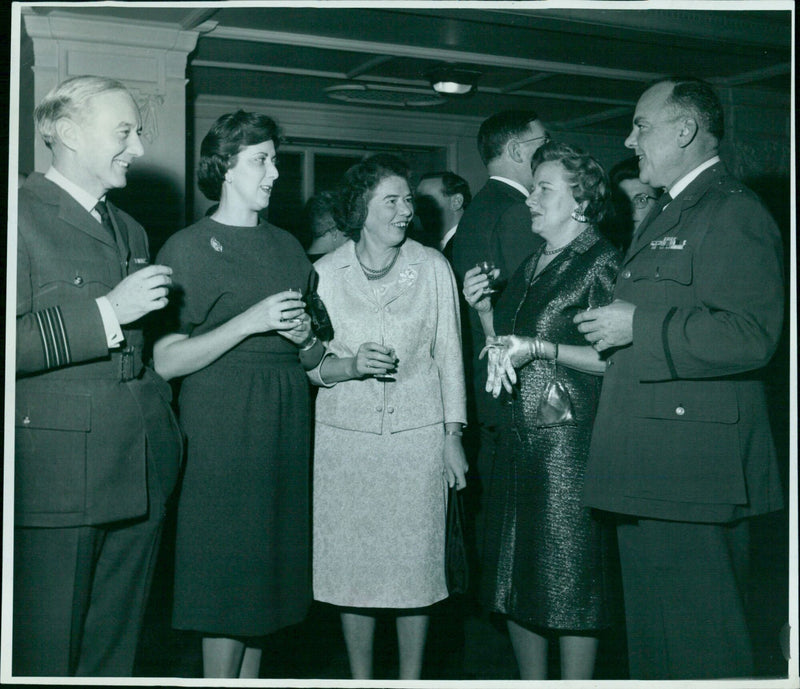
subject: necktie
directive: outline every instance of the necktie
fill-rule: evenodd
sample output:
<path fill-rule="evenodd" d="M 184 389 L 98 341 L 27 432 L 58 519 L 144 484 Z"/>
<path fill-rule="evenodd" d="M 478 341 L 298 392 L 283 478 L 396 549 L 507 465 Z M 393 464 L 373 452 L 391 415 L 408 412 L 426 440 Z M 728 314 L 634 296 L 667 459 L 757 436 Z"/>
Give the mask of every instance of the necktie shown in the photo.
<path fill-rule="evenodd" d="M 111 218 L 110 212 L 105 202 L 101 200 L 97 202 L 94 208 L 101 217 L 101 224 L 109 233 L 109 235 L 117 249 L 121 265 L 124 273 L 127 274 L 128 268 L 128 259 L 129 249 L 126 241 L 117 229 Z"/>
<path fill-rule="evenodd" d="M 93 209 L 100 215 L 101 220 L 101 224 L 108 232 L 110 237 L 115 244 L 117 244 L 116 233 L 105 201 L 99 200 Z"/>

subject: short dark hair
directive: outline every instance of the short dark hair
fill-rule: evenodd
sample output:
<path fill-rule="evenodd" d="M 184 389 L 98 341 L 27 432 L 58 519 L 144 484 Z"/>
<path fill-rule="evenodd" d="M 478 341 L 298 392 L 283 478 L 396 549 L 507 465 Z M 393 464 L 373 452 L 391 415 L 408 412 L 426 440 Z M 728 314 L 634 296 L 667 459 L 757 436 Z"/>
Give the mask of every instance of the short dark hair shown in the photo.
<path fill-rule="evenodd" d="M 221 116 L 214 124 L 204 138 L 201 144 L 197 175 L 199 188 L 208 199 L 214 201 L 220 200 L 221 191 L 226 172 L 236 165 L 237 154 L 245 147 L 272 140 L 277 151 L 279 144 L 279 128 L 273 119 L 265 115 L 238 110 Z"/>
<path fill-rule="evenodd" d="M 661 83 L 673 83 L 673 90 L 666 102 L 680 111 L 691 114 L 702 128 L 710 134 L 719 142 L 724 137 L 724 111 L 720 100 L 711 84 L 698 78 L 681 76 L 670 76 L 654 82 L 651 86 Z"/>
<path fill-rule="evenodd" d="M 620 161 L 613 166 L 609 173 L 610 184 L 614 187 L 618 187 L 622 181 L 630 179 L 638 179 L 640 172 L 638 160 L 638 156 L 631 156 Z"/>
<path fill-rule="evenodd" d="M 311 196 L 305 204 L 304 211 L 306 222 L 315 239 L 322 236 L 331 230 L 326 227 L 324 232 L 318 232 L 317 222 L 328 213 L 333 217 L 333 210 L 335 203 L 335 196 L 333 192 L 327 190 L 323 190 Z"/>
<path fill-rule="evenodd" d="M 608 176 L 597 160 L 580 148 L 568 144 L 551 141 L 538 148 L 532 159 L 532 167 L 534 171 L 538 165 L 544 162 L 556 161 L 560 163 L 568 173 L 574 199 L 579 203 L 588 202 L 583 212 L 589 223 L 595 224 L 600 222 L 607 212 L 610 194 Z"/>
<path fill-rule="evenodd" d="M 376 154 L 358 163 L 347 170 L 342 182 L 336 191 L 336 200 L 333 211 L 334 219 L 341 230 L 346 236 L 356 242 L 360 240 L 360 234 L 367 217 L 368 204 L 375 189 L 384 178 L 398 176 L 409 182 L 410 170 L 407 164 L 399 158 L 390 154 Z"/>
<path fill-rule="evenodd" d="M 461 194 L 463 199 L 462 209 L 466 209 L 471 201 L 472 197 L 468 182 L 460 176 L 448 170 L 448 171 L 431 172 L 424 174 L 420 177 L 420 182 L 427 179 L 441 179 L 443 195 L 450 197 L 456 194 Z"/>
<path fill-rule="evenodd" d="M 478 134 L 478 150 L 482 161 L 485 165 L 501 155 L 506 144 L 511 138 L 525 135 L 530 123 L 539 119 L 537 113 L 532 110 L 509 110 L 497 113 L 484 120 L 480 127 Z"/>

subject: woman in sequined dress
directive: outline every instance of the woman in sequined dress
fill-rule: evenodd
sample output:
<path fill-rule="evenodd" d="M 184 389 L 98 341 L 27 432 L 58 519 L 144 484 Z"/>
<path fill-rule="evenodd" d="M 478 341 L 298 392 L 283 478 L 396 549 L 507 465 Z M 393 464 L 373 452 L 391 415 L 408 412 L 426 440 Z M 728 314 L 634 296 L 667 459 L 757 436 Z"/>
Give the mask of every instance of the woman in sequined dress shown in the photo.
<path fill-rule="evenodd" d="M 610 624 L 609 599 L 610 530 L 581 505 L 583 476 L 605 362 L 580 334 L 571 320 L 578 311 L 610 303 L 620 259 L 618 251 L 595 229 L 607 206 L 608 178 L 593 157 L 565 144 L 547 143 L 534 155 L 534 187 L 527 201 L 532 217 L 532 230 L 546 242 L 520 266 L 493 309 L 488 289 L 490 277 L 474 269 L 465 274 L 464 293 L 468 303 L 479 311 L 487 338 L 489 365 L 488 391 L 497 396 L 506 388 L 500 447 L 489 483 L 480 598 L 490 610 L 505 615 L 522 679 L 546 679 L 548 642 L 552 637 L 559 640 L 562 679 L 589 679 L 593 674 L 599 631 Z M 574 419 L 554 426 L 545 426 L 538 410 L 546 387 L 553 380 L 554 372 L 569 394 Z"/>

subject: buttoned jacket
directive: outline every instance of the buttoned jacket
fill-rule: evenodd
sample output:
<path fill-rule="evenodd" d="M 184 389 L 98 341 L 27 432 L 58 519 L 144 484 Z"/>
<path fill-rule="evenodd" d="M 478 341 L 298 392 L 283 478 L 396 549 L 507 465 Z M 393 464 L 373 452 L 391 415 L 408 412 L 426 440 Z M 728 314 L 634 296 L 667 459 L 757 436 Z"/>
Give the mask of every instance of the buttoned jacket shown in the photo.
<path fill-rule="evenodd" d="M 355 245 L 351 240 L 314 263 L 319 276 L 318 292 L 326 306 L 334 329 L 334 338 L 328 345 L 329 354 L 341 357 L 354 357 L 363 342 L 383 343 L 394 348 L 399 363 L 393 381 L 386 382 L 373 378 L 346 381 L 318 390 L 315 422 L 346 429 L 374 433 L 397 432 L 444 422 L 466 423 L 464 373 L 461 353 L 459 308 L 454 277 L 449 265 L 439 251 L 407 238 L 400 250 L 394 271 L 398 278 L 383 291 L 376 291 L 361 269 L 355 251 Z M 308 374 L 317 385 L 327 386 L 320 376 L 320 366 Z"/>
<path fill-rule="evenodd" d="M 721 522 L 778 509 L 782 499 L 761 371 L 774 353 L 781 333 L 783 310 L 782 252 L 779 231 L 758 198 L 718 163 L 702 173 L 652 221 L 645 220 L 622 263 L 614 297 L 634 304 L 633 343 L 610 354 L 595 424 L 585 482 L 585 499 L 589 505 L 617 512 L 663 519 Z"/>
<path fill-rule="evenodd" d="M 110 350 L 95 298 L 105 295 L 128 274 L 149 264 L 149 257 L 145 230 L 125 212 L 107 203 L 126 250 L 124 255 L 106 229 L 66 192 L 36 172 L 28 178 L 19 193 L 18 214 L 15 424 L 15 512 L 17 526 L 73 526 L 102 523 L 144 515 L 148 509 L 145 445 L 147 440 L 157 461 L 152 468 L 166 495 L 174 488 L 180 461 L 180 435 L 169 405 L 170 387 L 141 361 L 144 342 L 141 321 L 122 328 L 125 340 L 119 349 Z"/>

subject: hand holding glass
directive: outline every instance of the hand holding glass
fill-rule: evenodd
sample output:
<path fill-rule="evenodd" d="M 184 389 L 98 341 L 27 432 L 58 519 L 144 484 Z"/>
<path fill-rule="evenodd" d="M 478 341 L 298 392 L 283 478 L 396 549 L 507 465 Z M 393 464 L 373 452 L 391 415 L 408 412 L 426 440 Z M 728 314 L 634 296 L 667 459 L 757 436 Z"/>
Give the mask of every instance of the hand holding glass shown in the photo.
<path fill-rule="evenodd" d="M 488 279 L 488 285 L 484 290 L 484 294 L 489 294 L 494 293 L 498 290 L 495 288 L 501 271 L 495 266 L 494 262 L 485 260 L 476 264 L 476 268 L 480 269 L 480 274 L 486 275 Z"/>

